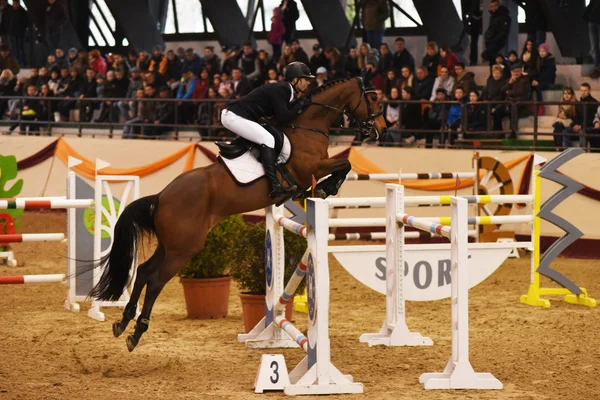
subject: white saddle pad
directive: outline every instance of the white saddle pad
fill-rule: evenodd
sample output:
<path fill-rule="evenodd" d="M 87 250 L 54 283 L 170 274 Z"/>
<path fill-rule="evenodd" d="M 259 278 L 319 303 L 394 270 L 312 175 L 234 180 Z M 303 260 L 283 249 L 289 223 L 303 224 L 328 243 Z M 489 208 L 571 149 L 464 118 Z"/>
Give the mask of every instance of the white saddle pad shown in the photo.
<path fill-rule="evenodd" d="M 253 148 L 242 155 L 232 160 L 219 156 L 224 163 L 231 174 L 240 184 L 247 184 L 256 180 L 264 176 L 264 168 L 261 162 L 257 160 L 258 150 Z M 284 134 L 284 143 L 280 154 L 276 163 L 281 164 L 287 162 L 291 154 L 291 145 L 288 138 Z"/>

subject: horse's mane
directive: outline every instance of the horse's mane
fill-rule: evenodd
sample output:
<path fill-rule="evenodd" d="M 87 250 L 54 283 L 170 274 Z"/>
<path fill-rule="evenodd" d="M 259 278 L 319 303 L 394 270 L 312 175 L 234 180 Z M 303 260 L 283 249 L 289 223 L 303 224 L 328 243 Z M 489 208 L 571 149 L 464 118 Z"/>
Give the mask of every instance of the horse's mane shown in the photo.
<path fill-rule="evenodd" d="M 324 84 L 316 89 L 312 92 L 312 95 L 316 95 L 321 93 L 340 83 L 342 83 L 347 82 L 355 78 L 344 78 L 336 80 L 330 81 Z"/>

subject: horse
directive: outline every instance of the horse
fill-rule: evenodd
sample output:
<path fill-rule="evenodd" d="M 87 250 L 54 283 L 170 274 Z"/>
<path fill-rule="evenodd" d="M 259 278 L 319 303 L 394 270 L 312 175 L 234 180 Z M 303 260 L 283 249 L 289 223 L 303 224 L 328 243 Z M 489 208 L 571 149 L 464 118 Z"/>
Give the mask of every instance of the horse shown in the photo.
<path fill-rule="evenodd" d="M 268 181 L 264 177 L 247 186 L 238 185 L 221 162 L 212 165 L 187 171 L 178 176 L 159 193 L 141 198 L 127 205 L 115 226 L 112 247 L 108 254 L 96 262 L 96 266 L 103 267 L 101 277 L 88 296 L 101 300 L 114 301 L 119 299 L 129 282 L 129 273 L 138 250 L 138 244 L 143 237 L 156 236 L 158 244 L 150 258 L 138 266 L 136 278 L 121 320 L 113 323 L 113 336 L 119 337 L 135 317 L 141 292 L 146 287 L 145 299 L 133 333 L 127 337 L 126 342 L 129 351 L 133 351 L 148 328 L 153 305 L 167 282 L 172 279 L 184 264 L 201 251 L 209 230 L 223 219 L 231 215 L 249 212 L 282 202 L 286 199 L 270 199 Z M 364 72 L 361 76 L 330 82 L 313 91 L 307 107 L 292 123 L 282 127 L 293 149 L 285 165 L 300 190 L 297 198 L 307 198 L 313 179 L 321 180 L 314 189 L 323 197 L 336 194 L 352 166 L 348 160 L 328 158 L 328 130 L 342 113 L 358 124 L 359 134 L 369 139 L 377 139 L 386 127 L 378 102 L 375 90 L 370 84 L 368 75 Z"/>

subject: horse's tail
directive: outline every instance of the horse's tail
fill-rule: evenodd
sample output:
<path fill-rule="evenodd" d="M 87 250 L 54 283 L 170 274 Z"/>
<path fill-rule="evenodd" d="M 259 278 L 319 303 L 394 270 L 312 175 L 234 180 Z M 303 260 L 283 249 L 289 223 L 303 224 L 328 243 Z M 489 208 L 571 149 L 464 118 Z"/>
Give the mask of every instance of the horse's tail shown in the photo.
<path fill-rule="evenodd" d="M 138 199 L 126 206 L 118 220 L 114 229 L 112 249 L 99 261 L 99 265 L 104 265 L 104 270 L 98 283 L 91 291 L 89 296 L 97 298 L 98 300 L 115 301 L 119 299 L 128 283 L 129 271 L 137 254 L 139 240 L 145 236 L 155 235 L 153 216 L 158 204 L 158 194 Z"/>

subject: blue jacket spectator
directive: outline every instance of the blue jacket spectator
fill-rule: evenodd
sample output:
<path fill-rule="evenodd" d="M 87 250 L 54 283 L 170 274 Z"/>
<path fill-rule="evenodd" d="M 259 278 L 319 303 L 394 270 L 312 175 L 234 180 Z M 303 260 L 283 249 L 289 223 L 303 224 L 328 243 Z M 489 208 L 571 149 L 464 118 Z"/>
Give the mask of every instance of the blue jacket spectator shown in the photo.
<path fill-rule="evenodd" d="M 460 104 L 453 104 L 451 105 L 448 113 L 447 122 L 450 127 L 454 129 L 458 128 L 461 122 L 462 108 L 463 104 L 467 103 L 468 99 L 465 95 L 464 90 L 460 87 L 456 89 L 454 94 L 456 99 Z"/>
<path fill-rule="evenodd" d="M 182 64 L 182 71 L 191 71 L 196 77 L 200 74 L 202 67 L 203 62 L 200 56 L 194 52 L 193 48 L 188 48 L 186 51 L 185 58 Z"/>
<path fill-rule="evenodd" d="M 176 98 L 179 99 L 190 99 L 194 91 L 196 79 L 192 71 L 188 71 L 184 72 L 184 75 L 181 79 Z"/>

